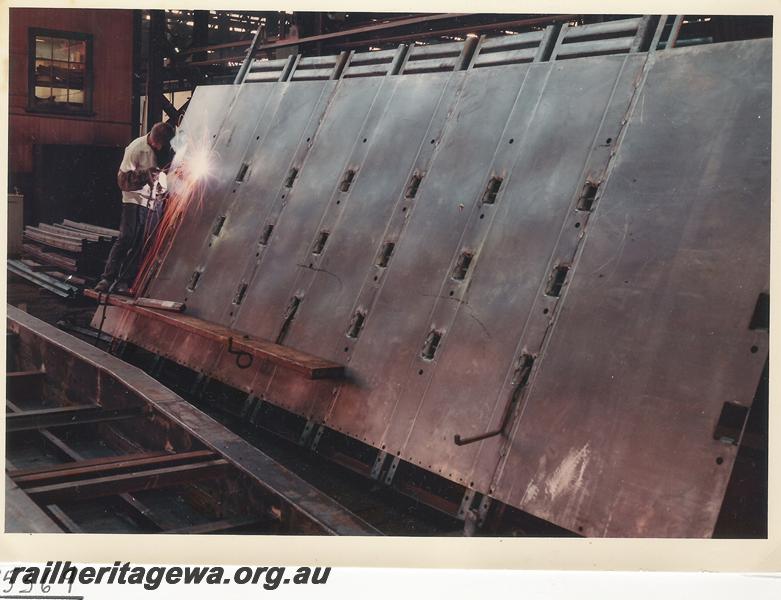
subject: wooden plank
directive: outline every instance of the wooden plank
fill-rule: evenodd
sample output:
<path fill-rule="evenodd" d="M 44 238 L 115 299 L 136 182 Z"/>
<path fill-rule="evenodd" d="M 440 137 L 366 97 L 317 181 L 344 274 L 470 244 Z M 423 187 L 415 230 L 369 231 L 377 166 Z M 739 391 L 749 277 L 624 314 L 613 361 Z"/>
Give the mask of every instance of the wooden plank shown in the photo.
<path fill-rule="evenodd" d="M 143 406 L 118 409 L 108 409 L 95 405 L 87 405 L 28 411 L 23 411 L 7 415 L 6 426 L 6 432 L 15 432 L 83 424 L 138 417 L 143 414 Z"/>
<path fill-rule="evenodd" d="M 43 223 L 39 223 L 38 228 L 48 233 L 52 233 L 62 237 L 70 238 L 77 241 L 85 240 L 96 241 L 100 241 L 100 236 L 94 233 L 82 232 L 56 225 L 51 225 Z"/>
<path fill-rule="evenodd" d="M 181 464 L 190 464 L 215 458 L 215 452 L 206 450 L 173 454 L 159 453 L 155 456 L 141 456 L 133 458 L 126 456 L 110 457 L 114 459 L 110 462 L 105 460 L 91 464 L 86 464 L 94 461 L 84 461 L 61 466 L 51 469 L 44 468 L 19 476 L 11 475 L 17 485 L 23 488 L 29 487 L 62 483 L 93 476 L 109 476 L 138 470 L 168 467 Z"/>
<path fill-rule="evenodd" d="M 121 297 L 114 295 L 97 292 L 93 289 L 84 289 L 83 294 L 88 297 L 103 302 L 107 302 L 112 305 L 123 307 L 129 305 L 145 308 L 157 309 L 166 311 L 181 312 L 185 311 L 185 304 L 181 302 L 170 301 L 144 297 L 134 298 Z"/>
<path fill-rule="evenodd" d="M 187 315 L 179 314 L 150 309 L 134 305 L 132 301 L 109 295 L 108 302 L 113 305 L 133 312 L 145 318 L 153 319 L 174 327 L 176 331 L 185 331 L 226 345 L 230 342 L 234 352 L 244 352 L 262 360 L 267 360 L 279 366 L 304 374 L 310 379 L 341 378 L 344 374 L 344 366 L 276 343 L 247 336 L 237 331 Z M 86 296 L 97 299 L 98 295 L 94 290 L 83 290 Z M 131 340 L 138 344 L 138 340 Z"/>
<path fill-rule="evenodd" d="M 29 496 L 39 502 L 47 504 L 117 495 L 136 491 L 157 489 L 185 484 L 206 479 L 213 479 L 219 477 L 229 464 L 224 458 L 191 465 L 183 465 L 104 477 L 90 478 L 64 483 L 28 488 L 26 491 Z"/>
<path fill-rule="evenodd" d="M 39 262 L 56 266 L 64 270 L 72 272 L 76 272 L 79 267 L 79 260 L 53 252 L 48 252 L 36 244 L 23 243 L 23 254 L 34 258 Z"/>
<path fill-rule="evenodd" d="M 83 240 L 77 240 L 73 238 L 56 234 L 49 232 L 43 231 L 35 227 L 29 226 L 25 228 L 24 237 L 49 246 L 73 252 L 80 253 L 85 249 L 85 243 Z"/>
<path fill-rule="evenodd" d="M 114 240 L 114 236 L 107 235 L 76 228 L 71 226 L 63 225 L 58 225 L 54 226 L 61 230 L 84 236 L 86 236 L 95 241 L 100 241 L 109 243 Z"/>
<path fill-rule="evenodd" d="M 72 220 L 65 219 L 61 224 L 74 228 L 97 233 L 109 237 L 119 237 L 119 231 L 115 229 L 103 227 L 86 223 L 72 221 Z"/>

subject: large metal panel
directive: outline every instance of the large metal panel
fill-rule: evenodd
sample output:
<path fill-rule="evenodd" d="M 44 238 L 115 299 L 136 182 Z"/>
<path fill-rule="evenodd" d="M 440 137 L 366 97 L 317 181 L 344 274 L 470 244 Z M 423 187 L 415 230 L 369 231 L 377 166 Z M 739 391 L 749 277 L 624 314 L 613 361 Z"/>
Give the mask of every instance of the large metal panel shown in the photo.
<path fill-rule="evenodd" d="M 569 529 L 593 536 L 710 536 L 715 524 L 737 448 L 713 437 L 725 401 L 750 406 L 768 351 L 767 332 L 748 329 L 759 293 L 767 290 L 769 269 L 770 40 L 713 45 L 658 54 L 641 93 L 582 250 L 535 380 L 496 483 L 495 497 Z"/>
<path fill-rule="evenodd" d="M 358 310 L 368 317 L 368 308 L 380 285 L 379 279 L 385 269 L 376 267 L 384 242 L 394 235 L 389 232 L 402 222 L 410 202 L 406 194 L 415 166 L 424 165 L 431 146 L 429 137 L 437 136 L 445 122 L 444 116 L 458 97 L 453 91 L 463 79 L 462 75 L 442 75 L 428 78 L 395 78 L 393 92 L 388 98 L 377 126 L 362 139 L 350 164 L 355 164 L 357 175 L 348 192 L 338 194 L 336 202 L 322 219 L 318 230 L 330 233 L 326 244 L 318 256 L 312 253 L 312 248 L 306 248 L 300 263 L 313 266 L 300 272 L 298 283 L 304 294 L 304 300 L 291 326 L 286 342 L 297 349 L 309 348 L 319 356 L 332 356 L 333 360 L 351 363 L 351 353 L 361 344 L 379 343 L 376 339 L 363 339 L 363 331 L 347 332 Z M 312 405 L 309 414 L 323 416 L 329 399 L 306 398 Z M 364 371 L 352 370 L 351 379 L 365 377 Z M 350 433 L 360 436 L 360 428 L 351 428 Z M 364 138 L 368 146 L 362 154 Z"/>
<path fill-rule="evenodd" d="M 504 177 L 495 203 L 482 205 L 465 232 L 461 245 L 474 254 L 463 284 L 447 274 L 431 317 L 433 326 L 443 331 L 433 374 L 413 416 L 392 418 L 393 435 L 406 436 L 401 457 L 423 462 L 428 469 L 487 493 L 503 438 L 497 436 L 481 444 L 456 446 L 453 434 L 476 435 L 498 427 L 513 393 L 511 382 L 518 359 L 517 347 L 525 332 L 545 316 L 530 313 L 550 274 L 550 260 L 566 226 L 571 237 L 576 240 L 582 221 L 568 222 L 591 148 L 603 142 L 596 139 L 602 118 L 609 108 L 622 114 L 628 109 L 633 81 L 640 73 L 645 57 L 639 55 L 635 61 L 612 56 L 582 64 L 544 64 L 531 67 L 493 164 L 485 173 Z"/>
<path fill-rule="evenodd" d="M 252 89 L 263 87 L 271 90 L 273 110 L 267 109 L 261 112 L 250 106 L 240 117 L 247 123 L 256 123 L 257 128 L 242 162 L 248 166 L 243 183 L 234 182 L 231 202 L 225 206 L 221 214 L 225 219 L 219 235 L 211 237 L 210 242 L 196 267 L 202 271 L 197 285 L 187 297 L 188 309 L 198 317 L 220 323 L 230 323 L 234 306 L 232 303 L 244 273 L 256 263 L 264 248 L 260 243 L 265 226 L 274 224 L 275 214 L 284 209 L 288 188 L 284 185 L 290 169 L 301 164 L 310 148 L 312 139 L 335 86 L 335 82 L 300 82 L 295 85 L 287 84 L 248 86 Z"/>
<path fill-rule="evenodd" d="M 193 153 L 205 153 L 209 158 L 210 174 L 199 182 L 195 193 L 172 194 L 174 201 L 184 202 L 181 224 L 177 236 L 177 240 L 166 257 L 166 264 L 150 288 L 150 294 L 184 302 L 187 295 L 186 287 L 192 274 L 193 259 L 198 259 L 211 243 L 211 232 L 215 226 L 215 222 L 224 212 L 224 207 L 233 199 L 236 179 L 250 140 L 254 141 L 254 130 L 264 124 L 263 116 L 269 105 L 269 100 L 277 97 L 274 86 L 260 85 L 247 85 L 239 88 L 238 92 L 228 92 L 234 86 L 220 86 L 212 88 L 198 88 L 210 90 L 206 98 L 209 111 L 200 110 L 203 120 L 219 123 L 219 127 L 210 126 L 193 128 L 190 124 L 195 123 L 196 115 L 186 115 L 182 130 L 185 135 L 185 147 L 177 153 L 178 159 L 174 164 L 186 163 Z"/>
<path fill-rule="evenodd" d="M 197 94 L 184 126 L 206 120 L 219 166 L 199 208 L 190 207 L 148 295 L 186 301 L 192 315 L 348 365 L 345 382 L 309 382 L 264 363 L 242 370 L 227 350 L 188 349 L 190 366 L 389 453 L 569 529 L 589 535 L 709 536 L 724 494 L 736 447 L 712 437 L 725 401 L 749 407 L 767 352 L 766 332 L 747 329 L 758 294 L 768 287 L 769 133 L 769 40 L 643 54 L 635 53 L 449 72 L 308 82 L 246 84 L 233 102 L 227 90 Z M 174 357 L 182 356 L 182 339 L 155 340 L 155 326 L 111 321 L 105 327 Z M 497 428 L 511 399 L 511 418 L 501 435 L 473 444 L 456 446 L 453 435 L 472 436 Z M 535 359 L 528 381 L 518 395 L 519 364 L 525 354 Z M 549 287 L 555 267 L 569 268 L 555 293 Z M 186 289 L 195 268 L 203 271 L 195 289 Z M 586 188 L 596 193 L 584 206 L 579 196 Z M 218 236 L 211 233 L 219 217 L 224 217 Z"/>
<path fill-rule="evenodd" d="M 441 287 L 469 216 L 480 202 L 485 178 L 511 110 L 528 70 L 525 65 L 507 70 L 485 70 L 469 72 L 459 101 L 441 138 L 432 142 L 439 145 L 430 168 L 421 185 L 414 206 L 406 212 L 408 221 L 398 241 L 376 301 L 370 309 L 361 338 L 353 353 L 350 367 L 360 378 L 361 386 L 343 386 L 335 402 L 327 424 L 343 431 L 356 431 L 356 436 L 374 445 L 396 451 L 400 450 L 404 434 L 386 440 L 386 432 L 397 418 L 405 418 L 416 409 L 423 390 L 414 379 L 427 375 L 429 365 L 420 361 L 420 352 L 431 327 L 429 316 L 437 298 L 443 293 Z"/>
<path fill-rule="evenodd" d="M 237 329 L 252 332 L 261 338 L 276 339 L 282 328 L 286 310 L 294 294 L 301 293 L 299 274 L 309 266 L 304 261 L 315 241 L 323 215 L 338 199 L 339 187 L 346 171 L 357 166 L 349 162 L 356 145 L 364 145 L 366 122 L 372 113 L 376 119 L 390 94 L 379 94 L 382 87 L 391 87 L 394 80 L 389 78 L 367 78 L 343 81 L 338 87 L 312 142 L 312 147 L 300 167 L 268 244 L 251 278 L 244 276 L 248 285 L 244 300 L 234 313 L 233 323 Z"/>

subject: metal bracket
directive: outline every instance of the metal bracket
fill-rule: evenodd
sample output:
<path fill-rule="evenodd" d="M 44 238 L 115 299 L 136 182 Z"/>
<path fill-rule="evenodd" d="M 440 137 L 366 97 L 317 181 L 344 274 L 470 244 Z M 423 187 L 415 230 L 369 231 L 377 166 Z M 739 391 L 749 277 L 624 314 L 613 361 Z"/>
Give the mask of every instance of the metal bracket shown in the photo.
<path fill-rule="evenodd" d="M 391 485 L 401 460 L 399 456 L 395 456 L 388 469 L 384 482 L 387 485 Z"/>
<path fill-rule="evenodd" d="M 379 450 L 370 474 L 371 478 L 377 480 L 380 475 L 386 459 L 389 455 L 388 453 L 382 450 Z"/>
<path fill-rule="evenodd" d="M 309 419 L 306 424 L 299 438 L 298 443 L 299 445 L 306 446 L 308 441 L 311 436 L 312 432 L 316 425 L 316 421 Z"/>
<path fill-rule="evenodd" d="M 315 434 L 312 442 L 310 446 L 310 450 L 316 451 L 318 445 L 325 431 L 325 425 L 320 425 L 317 430 Z"/>
<path fill-rule="evenodd" d="M 458 518 L 463 520 L 465 518 L 466 514 L 471 508 L 474 499 L 477 493 L 474 489 L 466 488 L 457 514 Z"/>
<path fill-rule="evenodd" d="M 464 537 L 471 537 L 475 535 L 480 527 L 484 524 L 487 514 L 492 502 L 491 498 L 487 496 L 483 496 L 471 489 L 467 489 L 459 509 L 458 517 L 464 519 Z M 475 500 L 479 505 L 475 508 L 471 507 L 475 504 Z"/>
<path fill-rule="evenodd" d="M 484 495 L 478 509 L 478 526 L 482 526 L 485 522 L 488 512 L 492 504 L 492 498 L 486 495 Z"/>
<path fill-rule="evenodd" d="M 208 385 L 209 379 L 204 373 L 198 373 L 190 389 L 189 393 L 198 399 L 202 399 L 205 391 L 206 386 Z"/>
<path fill-rule="evenodd" d="M 119 338 L 112 338 L 110 344 L 109 349 L 109 353 L 121 359 L 127 347 L 127 342 Z"/>
<path fill-rule="evenodd" d="M 154 378 L 158 378 L 162 370 L 163 358 L 161 354 L 156 354 L 153 360 L 153 362 L 149 370 L 149 374 Z"/>
<path fill-rule="evenodd" d="M 259 399 L 252 394 L 249 394 L 245 400 L 240 415 L 242 419 L 245 419 L 251 415 L 255 410 L 259 401 Z"/>
<path fill-rule="evenodd" d="M 263 404 L 263 397 L 258 398 L 249 416 L 249 422 L 256 426 L 258 425 L 259 416 L 261 412 Z"/>

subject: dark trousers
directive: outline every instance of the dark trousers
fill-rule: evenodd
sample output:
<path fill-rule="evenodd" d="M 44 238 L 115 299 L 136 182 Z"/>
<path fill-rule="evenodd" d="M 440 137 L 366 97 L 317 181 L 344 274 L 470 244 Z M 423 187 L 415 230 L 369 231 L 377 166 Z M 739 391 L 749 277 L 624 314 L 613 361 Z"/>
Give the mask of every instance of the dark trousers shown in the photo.
<path fill-rule="evenodd" d="M 132 284 L 137 272 L 141 254 L 148 212 L 147 208 L 136 204 L 128 203 L 123 203 L 122 208 L 119 236 L 115 242 L 109 254 L 102 278 L 111 281 L 118 280 L 128 285 Z"/>

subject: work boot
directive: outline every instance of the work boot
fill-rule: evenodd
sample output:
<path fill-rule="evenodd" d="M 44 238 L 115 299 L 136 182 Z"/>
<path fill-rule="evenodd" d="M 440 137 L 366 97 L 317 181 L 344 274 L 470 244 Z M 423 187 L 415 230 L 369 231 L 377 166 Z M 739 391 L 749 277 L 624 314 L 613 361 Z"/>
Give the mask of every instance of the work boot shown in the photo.
<path fill-rule="evenodd" d="M 119 282 L 114 286 L 113 293 L 126 295 L 130 295 L 130 290 L 127 284 L 123 282 Z"/>
<path fill-rule="evenodd" d="M 103 293 L 108 292 L 111 285 L 110 281 L 104 278 L 95 285 L 94 289 L 96 292 Z"/>

